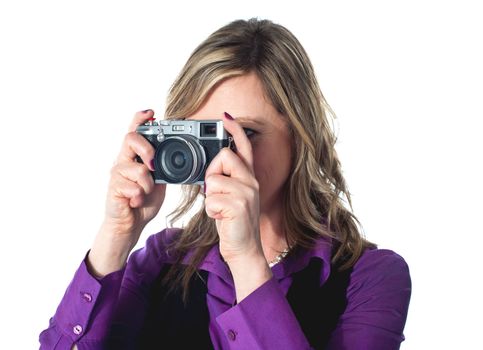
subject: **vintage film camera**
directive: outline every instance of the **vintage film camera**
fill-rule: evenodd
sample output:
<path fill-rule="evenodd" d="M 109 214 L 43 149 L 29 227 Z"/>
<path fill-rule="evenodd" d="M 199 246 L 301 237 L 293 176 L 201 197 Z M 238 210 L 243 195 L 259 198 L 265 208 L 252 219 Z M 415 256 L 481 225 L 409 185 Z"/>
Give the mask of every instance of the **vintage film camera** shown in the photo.
<path fill-rule="evenodd" d="M 136 131 L 148 140 L 155 147 L 154 167 L 156 171 L 152 172 L 155 183 L 184 184 L 203 184 L 207 166 L 223 147 L 234 148 L 233 138 L 224 130 L 222 120 L 162 120 L 158 121 L 150 120 L 144 124 L 137 127 Z"/>

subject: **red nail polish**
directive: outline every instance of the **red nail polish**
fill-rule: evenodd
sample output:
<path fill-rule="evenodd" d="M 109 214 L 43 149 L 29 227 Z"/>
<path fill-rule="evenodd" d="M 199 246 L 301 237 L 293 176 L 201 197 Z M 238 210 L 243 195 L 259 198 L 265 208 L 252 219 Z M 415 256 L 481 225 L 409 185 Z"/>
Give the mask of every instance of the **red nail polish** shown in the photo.
<path fill-rule="evenodd" d="M 155 165 L 154 160 L 153 158 L 150 162 L 150 167 L 153 172 L 155 169 Z"/>
<path fill-rule="evenodd" d="M 229 119 L 230 120 L 234 120 L 234 119 L 229 113 L 225 112 L 224 111 L 225 118 Z"/>

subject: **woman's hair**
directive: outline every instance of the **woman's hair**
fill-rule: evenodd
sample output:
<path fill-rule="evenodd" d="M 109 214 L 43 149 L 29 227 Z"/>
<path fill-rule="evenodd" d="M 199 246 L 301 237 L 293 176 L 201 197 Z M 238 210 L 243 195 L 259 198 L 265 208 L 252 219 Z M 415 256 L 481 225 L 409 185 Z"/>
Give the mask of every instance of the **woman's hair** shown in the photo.
<path fill-rule="evenodd" d="M 373 245 L 364 239 L 358 228 L 359 222 L 352 212 L 351 198 L 345 182 L 335 147 L 336 138 L 329 124 L 329 118 L 335 118 L 318 85 L 313 67 L 306 52 L 292 33 L 282 26 L 267 20 L 250 19 L 235 21 L 217 30 L 195 49 L 172 86 L 167 99 L 166 119 L 182 119 L 195 113 L 201 106 L 213 88 L 226 79 L 254 72 L 261 81 L 268 99 L 275 108 L 286 120 L 294 139 L 294 155 L 290 176 L 285 185 L 284 211 L 283 220 L 285 236 L 289 247 L 312 248 L 320 235 L 333 240 L 332 264 L 340 269 L 350 268 L 358 260 L 364 249 Z M 165 282 L 172 281 L 172 289 L 183 286 L 183 299 L 186 300 L 190 280 L 210 248 L 219 241 L 214 220 L 208 217 L 203 205 L 169 248 L 177 253 L 178 259 L 166 277 Z M 201 186 L 184 186 L 184 196 L 180 206 L 172 214 L 171 222 L 178 220 L 191 209 L 201 192 Z M 189 250 L 194 250 L 188 266 L 181 266 L 180 261 Z M 351 209 L 344 207 L 344 195 Z"/>

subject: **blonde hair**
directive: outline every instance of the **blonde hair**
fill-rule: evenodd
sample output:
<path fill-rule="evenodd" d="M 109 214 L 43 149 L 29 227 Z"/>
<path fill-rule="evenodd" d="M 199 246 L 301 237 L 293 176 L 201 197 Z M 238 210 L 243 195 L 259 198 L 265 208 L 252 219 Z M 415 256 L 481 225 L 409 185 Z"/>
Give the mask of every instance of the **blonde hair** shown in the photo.
<path fill-rule="evenodd" d="M 166 119 L 179 119 L 194 114 L 200 107 L 213 87 L 228 78 L 254 72 L 262 82 L 266 95 L 278 112 L 284 116 L 294 138 L 294 157 L 290 177 L 286 182 L 284 205 L 284 225 L 287 244 L 311 249 L 320 235 L 332 239 L 334 244 L 332 263 L 340 269 L 350 268 L 358 259 L 366 247 L 375 246 L 364 239 L 358 228 L 359 222 L 352 212 L 351 198 L 341 171 L 341 166 L 334 146 L 337 139 L 329 124 L 329 118 L 335 118 L 320 89 L 311 63 L 306 52 L 292 33 L 282 26 L 267 20 L 250 19 L 235 21 L 217 30 L 195 49 L 172 86 L 167 100 Z M 214 221 L 206 215 L 204 206 L 189 221 L 178 239 L 169 248 L 178 253 L 178 259 L 167 275 L 165 281 L 172 281 L 172 288 L 183 287 L 183 297 L 186 301 L 190 280 L 208 251 L 219 240 Z M 200 193 L 200 186 L 185 186 L 183 202 L 172 214 L 172 222 L 178 220 L 192 207 Z M 189 265 L 181 266 L 180 261 L 189 250 L 194 250 Z M 344 196 L 350 206 L 350 210 L 344 206 Z"/>

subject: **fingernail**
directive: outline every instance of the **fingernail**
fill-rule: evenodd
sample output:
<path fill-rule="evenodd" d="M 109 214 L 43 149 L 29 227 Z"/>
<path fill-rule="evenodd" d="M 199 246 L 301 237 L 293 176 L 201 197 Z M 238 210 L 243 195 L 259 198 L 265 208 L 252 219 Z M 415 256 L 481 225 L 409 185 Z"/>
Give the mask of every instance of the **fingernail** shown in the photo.
<path fill-rule="evenodd" d="M 152 110 L 150 109 L 145 109 L 147 110 L 143 110 L 142 113 L 147 113 Z"/>
<path fill-rule="evenodd" d="M 152 171 L 156 170 L 155 169 L 155 166 L 154 159 L 152 159 L 149 164 Z"/>
<path fill-rule="evenodd" d="M 234 119 L 229 113 L 225 112 L 224 111 L 225 118 L 229 119 L 230 120 L 234 120 Z"/>

